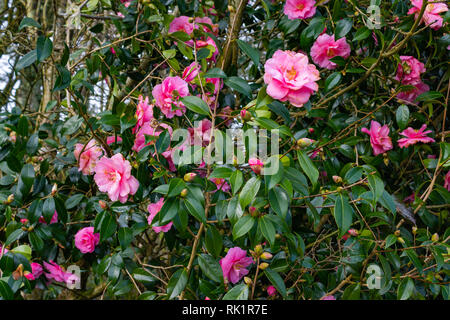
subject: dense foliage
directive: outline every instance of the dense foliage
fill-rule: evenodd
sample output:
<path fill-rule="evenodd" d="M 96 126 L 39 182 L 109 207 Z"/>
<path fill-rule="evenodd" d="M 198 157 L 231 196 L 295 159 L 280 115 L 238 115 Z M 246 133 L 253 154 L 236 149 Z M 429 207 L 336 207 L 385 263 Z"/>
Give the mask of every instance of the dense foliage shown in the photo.
<path fill-rule="evenodd" d="M 450 76 L 448 65 L 450 43 L 447 4 L 422 0 L 361 1 L 347 0 L 244 0 L 186 1 L 160 0 L 8 1 L 1 3 L 0 55 L 2 60 L 0 110 L 0 298 L 9 299 L 450 299 L 449 239 L 450 159 L 448 100 Z"/>

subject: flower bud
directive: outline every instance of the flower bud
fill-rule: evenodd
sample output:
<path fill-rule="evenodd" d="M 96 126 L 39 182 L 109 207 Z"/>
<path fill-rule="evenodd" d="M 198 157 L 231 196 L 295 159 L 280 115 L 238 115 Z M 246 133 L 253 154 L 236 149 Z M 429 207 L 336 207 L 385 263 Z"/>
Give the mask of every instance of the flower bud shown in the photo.
<path fill-rule="evenodd" d="M 257 256 L 259 256 L 263 253 L 263 249 L 261 245 L 259 244 L 255 246 L 254 250 Z"/>
<path fill-rule="evenodd" d="M 190 182 L 194 180 L 194 178 L 198 175 L 195 173 L 186 173 L 184 176 L 184 181 L 186 182 Z"/>
<path fill-rule="evenodd" d="M 359 232 L 358 234 L 358 230 L 354 229 L 350 229 L 349 228 L 348 233 L 353 236 L 358 236 Z"/>
<path fill-rule="evenodd" d="M 251 278 L 247 277 L 244 277 L 244 281 L 249 287 L 252 283 L 252 282 Z"/>
<path fill-rule="evenodd" d="M 261 270 L 265 270 L 268 266 L 269 268 L 269 264 L 265 262 L 264 262 L 260 264 L 259 267 Z"/>
<path fill-rule="evenodd" d="M 252 118 L 252 116 L 250 112 L 244 109 L 243 108 L 240 112 L 240 115 L 243 122 L 246 122 L 251 120 Z"/>
<path fill-rule="evenodd" d="M 17 142 L 16 141 L 17 135 L 16 137 L 16 132 L 14 131 L 12 131 L 9 136 L 9 140 L 13 143 Z"/>
<path fill-rule="evenodd" d="M 52 196 L 56 194 L 54 193 L 56 193 L 58 188 L 56 183 L 55 183 L 52 188 L 51 193 Z"/>
<path fill-rule="evenodd" d="M 10 194 L 7 199 L 7 200 L 4 201 L 4 204 L 11 204 L 14 200 L 14 194 Z"/>
<path fill-rule="evenodd" d="M 100 206 L 103 210 L 107 208 L 107 203 L 105 201 L 101 200 L 98 201 L 100 202 L 98 202 Z"/>
<path fill-rule="evenodd" d="M 275 236 L 275 239 L 280 239 L 281 237 L 281 235 L 277 233 Z"/>
<path fill-rule="evenodd" d="M 259 213 L 258 209 L 256 207 L 252 206 L 249 208 L 249 212 L 252 217 L 257 217 Z"/>
<path fill-rule="evenodd" d="M 20 219 L 20 222 L 23 224 L 27 224 L 28 223 L 28 219 L 24 218 Z"/>
<path fill-rule="evenodd" d="M 188 192 L 188 191 L 186 188 L 182 190 L 180 194 L 181 197 L 184 198 L 187 196 Z"/>
<path fill-rule="evenodd" d="M 399 243 L 400 242 L 402 244 L 406 243 L 405 242 L 403 238 L 402 237 L 398 237 L 397 239 Z"/>
<path fill-rule="evenodd" d="M 312 132 L 313 134 L 315 130 L 313 129 L 315 128 L 308 128 L 308 132 L 312 134 Z"/>
<path fill-rule="evenodd" d="M 412 230 L 413 235 L 416 235 L 418 229 L 415 225 L 414 227 L 413 225 Z"/>
<path fill-rule="evenodd" d="M 398 237 L 399 235 L 400 237 L 400 230 L 396 230 L 394 233 L 394 235 Z"/>
<path fill-rule="evenodd" d="M 335 183 L 342 183 L 343 180 L 342 179 L 340 176 L 333 175 L 332 178 Z"/>
<path fill-rule="evenodd" d="M 314 141 L 314 140 L 307 138 L 299 138 L 301 139 L 297 140 L 297 145 L 302 148 L 310 146 Z"/>
<path fill-rule="evenodd" d="M 266 260 L 270 260 L 273 256 L 272 254 L 268 252 L 264 252 L 261 256 L 261 258 Z"/>
<path fill-rule="evenodd" d="M 336 191 L 340 193 L 341 191 L 342 193 L 343 188 L 339 186 L 339 187 L 336 188 Z"/>
<path fill-rule="evenodd" d="M 439 239 L 439 235 L 436 233 L 434 233 L 431 238 L 431 239 L 433 242 L 437 242 Z"/>

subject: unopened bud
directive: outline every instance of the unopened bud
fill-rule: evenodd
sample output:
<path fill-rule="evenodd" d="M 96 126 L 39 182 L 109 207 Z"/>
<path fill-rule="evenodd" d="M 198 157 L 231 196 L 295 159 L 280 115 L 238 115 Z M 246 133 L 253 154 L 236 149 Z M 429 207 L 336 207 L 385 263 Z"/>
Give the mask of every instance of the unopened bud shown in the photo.
<path fill-rule="evenodd" d="M 281 235 L 277 233 L 275 236 L 276 239 L 280 239 L 281 237 Z"/>
<path fill-rule="evenodd" d="M 186 173 L 184 176 L 184 180 L 185 182 L 189 182 L 193 181 L 197 174 L 195 173 Z"/>
<path fill-rule="evenodd" d="M 414 227 L 413 225 L 412 230 L 413 235 L 416 235 L 418 229 L 415 225 Z"/>
<path fill-rule="evenodd" d="M 307 138 L 301 138 L 297 140 L 297 145 L 302 148 L 310 146 L 314 141 L 314 140 Z"/>
<path fill-rule="evenodd" d="M 243 109 L 240 111 L 240 115 L 243 122 L 246 122 L 251 120 L 252 116 L 250 112 L 244 109 Z"/>
<path fill-rule="evenodd" d="M 249 212 L 252 217 L 257 217 L 259 213 L 258 209 L 256 207 L 252 206 L 249 208 Z"/>
<path fill-rule="evenodd" d="M 261 270 L 265 270 L 268 266 L 269 268 L 269 264 L 265 262 L 264 262 L 260 264 L 259 267 Z"/>
<path fill-rule="evenodd" d="M 433 242 L 437 242 L 439 239 L 439 235 L 436 233 L 434 233 L 431 238 L 431 239 Z"/>
<path fill-rule="evenodd" d="M 397 239 L 399 243 L 400 242 L 402 244 L 406 243 L 405 242 L 403 238 L 402 237 L 398 237 Z"/>
<path fill-rule="evenodd" d="M 358 230 L 354 229 L 349 229 L 348 232 L 351 236 L 358 236 L 359 232 L 358 234 Z"/>
<path fill-rule="evenodd" d="M 186 188 L 182 190 L 180 194 L 181 197 L 184 198 L 187 196 L 188 192 L 188 191 Z"/>
<path fill-rule="evenodd" d="M 235 12 L 235 8 L 233 6 L 229 5 L 228 6 L 228 11 L 231 12 Z"/>
<path fill-rule="evenodd" d="M 9 140 L 13 143 L 17 142 L 16 141 L 17 135 L 16 137 L 16 132 L 14 131 L 12 131 L 9 136 Z"/>
<path fill-rule="evenodd" d="M 332 178 L 335 183 L 341 183 L 343 181 L 341 177 L 339 176 L 333 175 Z"/>
<path fill-rule="evenodd" d="M 23 218 L 19 220 L 21 221 L 20 222 L 25 225 L 28 223 L 28 219 L 24 218 Z"/>
<path fill-rule="evenodd" d="M 4 204 L 11 204 L 14 200 L 14 194 L 10 194 L 7 199 L 7 200 L 4 201 Z"/>
<path fill-rule="evenodd" d="M 260 256 L 262 254 L 263 250 L 262 246 L 259 244 L 255 246 L 254 250 L 257 256 Z"/>
<path fill-rule="evenodd" d="M 312 134 L 312 132 L 313 134 L 315 130 L 313 129 L 315 128 L 308 128 L 308 132 Z"/>
<path fill-rule="evenodd" d="M 251 278 L 247 277 L 244 277 L 244 281 L 249 287 L 252 283 L 252 282 Z"/>
<path fill-rule="evenodd" d="M 394 233 L 394 235 L 398 237 L 399 235 L 400 237 L 400 230 L 396 230 Z"/>
<path fill-rule="evenodd" d="M 56 193 L 58 188 L 56 183 L 55 183 L 52 188 L 51 193 L 52 196 L 56 194 L 54 193 Z"/>
<path fill-rule="evenodd" d="M 268 252 L 264 252 L 261 256 L 262 259 L 268 260 L 272 258 L 273 256 L 272 254 Z"/>
<path fill-rule="evenodd" d="M 387 167 L 389 164 L 389 158 L 385 157 L 383 160 L 384 163 Z"/>
<path fill-rule="evenodd" d="M 340 193 L 341 191 L 342 193 L 343 188 L 339 186 L 339 187 L 336 188 L 336 191 Z"/>
<path fill-rule="evenodd" d="M 106 209 L 107 207 L 107 203 L 105 201 L 101 200 L 98 201 L 100 202 L 98 202 L 100 206 L 102 209 Z"/>

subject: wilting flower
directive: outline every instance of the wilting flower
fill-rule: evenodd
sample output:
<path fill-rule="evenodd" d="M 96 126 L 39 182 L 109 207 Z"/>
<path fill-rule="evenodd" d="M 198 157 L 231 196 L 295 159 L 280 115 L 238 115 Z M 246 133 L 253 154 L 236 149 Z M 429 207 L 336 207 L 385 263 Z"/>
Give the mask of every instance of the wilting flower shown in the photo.
<path fill-rule="evenodd" d="M 84 175 L 88 175 L 93 174 L 96 163 L 98 159 L 102 154 L 102 149 L 97 145 L 95 140 L 92 138 L 86 146 L 82 144 L 76 144 L 74 152 L 75 157 L 79 163 L 79 170 L 77 171 L 82 171 Z"/>
<path fill-rule="evenodd" d="M 58 222 L 58 214 L 56 210 L 55 211 L 50 221 L 50 224 L 53 224 Z M 40 216 L 38 221 L 41 223 L 46 224 L 47 224 L 47 223 L 44 218 L 43 216 Z"/>
<path fill-rule="evenodd" d="M 55 280 L 53 281 L 60 282 L 67 282 L 71 280 L 75 275 L 71 273 L 65 272 L 65 270 L 60 266 L 53 261 L 51 260 L 48 262 L 50 263 L 44 262 L 44 266 L 45 268 L 48 272 L 45 273 L 46 278 L 50 281 Z"/>
<path fill-rule="evenodd" d="M 220 260 L 220 263 L 225 281 L 230 282 L 234 284 L 236 283 L 249 272 L 246 267 L 252 264 L 254 260 L 250 257 L 247 257 L 247 252 L 238 247 L 235 247 L 230 249 L 225 257 Z"/>
<path fill-rule="evenodd" d="M 164 198 L 160 198 L 158 202 L 149 204 L 147 208 L 150 214 L 148 217 L 148 224 L 151 225 L 153 219 L 156 215 L 161 209 L 164 204 Z M 171 229 L 173 222 L 171 222 L 163 226 L 153 226 L 152 229 L 157 233 L 163 232 L 167 232 Z"/>
<path fill-rule="evenodd" d="M 337 65 L 333 62 L 329 60 L 339 55 L 345 59 L 349 57 L 351 50 L 349 45 L 344 36 L 336 41 L 334 35 L 322 34 L 316 40 L 311 48 L 310 54 L 313 62 L 323 68 L 330 69 L 330 70 L 335 69 Z"/>
<path fill-rule="evenodd" d="M 420 79 L 421 74 L 426 71 L 424 64 L 415 58 L 411 56 L 400 56 L 401 63 L 398 64 L 397 71 L 395 79 L 403 84 L 408 84 L 413 85 L 417 84 L 421 82 L 421 77 Z"/>
<path fill-rule="evenodd" d="M 122 203 L 126 203 L 129 194 L 134 195 L 139 187 L 139 183 L 136 178 L 131 175 L 131 166 L 129 161 L 125 160 L 122 154 L 119 153 L 109 158 L 105 156 L 98 161 L 95 170 L 94 179 L 101 192 L 107 192 L 110 200 L 115 201 L 119 200 Z"/>
<path fill-rule="evenodd" d="M 419 95 L 421 94 L 429 91 L 429 86 L 422 82 L 420 82 L 414 85 L 413 84 L 413 88 L 407 91 L 403 91 L 398 93 L 396 97 L 399 99 L 410 102 L 414 102 Z"/>
<path fill-rule="evenodd" d="M 83 253 L 91 253 L 95 250 L 95 246 L 99 243 L 100 235 L 99 233 L 94 233 L 94 227 L 86 227 L 81 229 L 76 233 L 75 238 L 75 246 Z"/>
<path fill-rule="evenodd" d="M 292 51 L 287 51 L 277 50 L 274 54 L 272 58 L 266 61 L 265 66 L 264 82 L 268 85 L 267 90 L 267 94 L 273 98 L 282 101 L 288 101 L 296 107 L 300 107 L 307 102 L 313 93 L 318 90 L 318 86 L 316 82 L 320 79 L 318 70 L 313 64 L 309 64 L 307 56 L 301 53 L 297 53 Z"/>
<path fill-rule="evenodd" d="M 417 130 L 410 127 L 409 127 L 401 132 L 400 131 L 400 135 L 402 135 L 407 138 L 398 139 L 398 143 L 401 149 L 402 148 L 410 146 L 419 142 L 426 143 L 434 142 L 436 141 L 432 138 L 427 136 L 427 134 L 433 132 L 430 130 L 425 131 L 427 125 L 423 124 L 421 128 Z"/>
<path fill-rule="evenodd" d="M 177 76 L 175 77 L 168 77 L 164 79 L 162 83 L 155 86 L 152 92 L 152 94 L 156 101 L 156 105 L 160 108 L 167 118 L 173 118 L 174 115 L 180 116 L 184 113 L 186 109 L 183 103 L 181 103 L 180 98 L 190 95 L 187 82 Z"/>
<path fill-rule="evenodd" d="M 142 96 L 139 96 L 139 102 L 137 106 L 136 113 L 136 117 L 137 121 L 136 126 L 134 129 L 134 132 L 138 130 L 140 128 L 146 123 L 154 119 L 153 112 L 153 105 L 149 104 L 148 101 L 148 97 L 145 97 L 145 101 Z"/>
<path fill-rule="evenodd" d="M 277 292 L 276 288 L 273 286 L 271 285 L 267 287 L 267 292 L 269 296 L 275 296 Z"/>
<path fill-rule="evenodd" d="M 200 66 L 197 62 L 193 61 L 189 66 L 185 68 L 182 75 L 182 79 L 188 82 L 190 82 L 194 80 L 197 76 L 200 70 Z"/>
<path fill-rule="evenodd" d="M 446 188 L 450 193 L 450 172 L 449 170 L 445 176 L 444 181 L 445 179 L 444 184 L 444 188 Z"/>
<path fill-rule="evenodd" d="M 371 125 L 370 130 L 366 128 L 362 128 L 361 131 L 365 133 L 369 134 L 370 138 L 371 145 L 373 149 L 373 152 L 375 156 L 381 153 L 383 153 L 393 148 L 391 139 L 389 136 L 389 129 L 387 125 L 382 126 L 376 121 L 371 121 Z"/>
<path fill-rule="evenodd" d="M 34 280 L 40 277 L 43 273 L 43 267 L 38 263 L 32 262 L 31 265 L 31 269 L 32 269 L 31 273 L 25 274 L 25 277 L 29 280 Z"/>
<path fill-rule="evenodd" d="M 194 26 L 192 22 L 189 22 L 190 18 L 190 17 L 185 16 L 181 16 L 179 17 L 175 17 L 172 21 L 169 26 L 169 33 L 171 33 L 179 31 L 183 31 L 188 34 L 192 33 L 194 29 Z"/>
<path fill-rule="evenodd" d="M 440 3 L 431 3 L 426 6 L 425 11 L 423 15 L 422 20 L 425 24 L 430 26 L 434 31 L 442 27 L 443 23 L 443 19 L 440 15 L 440 13 L 447 12 L 448 8 L 446 4 L 438 2 Z M 415 14 L 415 18 L 417 19 L 420 11 L 423 4 L 423 0 L 410 0 L 413 7 L 409 9 L 408 14 Z"/>
<path fill-rule="evenodd" d="M 315 0 L 286 0 L 286 3 L 284 7 L 284 12 L 290 20 L 297 19 L 306 19 L 314 16 L 316 12 L 315 4 L 316 4 Z"/>
<path fill-rule="evenodd" d="M 255 174 L 261 174 L 261 171 L 264 165 L 262 161 L 256 158 L 250 158 L 248 162 L 249 165 L 251 169 L 252 169 Z"/>

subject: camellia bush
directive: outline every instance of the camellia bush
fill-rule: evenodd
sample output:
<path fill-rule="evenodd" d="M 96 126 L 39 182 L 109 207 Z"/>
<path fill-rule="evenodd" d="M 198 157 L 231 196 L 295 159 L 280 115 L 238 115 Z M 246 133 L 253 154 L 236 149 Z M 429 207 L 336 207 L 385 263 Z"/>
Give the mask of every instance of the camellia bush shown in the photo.
<path fill-rule="evenodd" d="M 25 1 L 11 0 L 0 3 L 0 89 L 0 299 L 172 299 L 243 300 L 450 299 L 449 241 L 450 159 L 448 99 L 450 94 L 448 5 L 444 2 L 421 0 L 323 0 L 189 0 L 103 0 Z"/>

